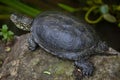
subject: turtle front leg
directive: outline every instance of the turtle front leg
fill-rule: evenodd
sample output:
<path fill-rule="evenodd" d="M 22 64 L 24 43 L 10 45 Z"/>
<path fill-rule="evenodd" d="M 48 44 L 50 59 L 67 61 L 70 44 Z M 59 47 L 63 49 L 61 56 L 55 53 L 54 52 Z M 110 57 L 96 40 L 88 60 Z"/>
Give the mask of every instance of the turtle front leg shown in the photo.
<path fill-rule="evenodd" d="M 28 48 L 33 51 L 37 48 L 37 45 L 34 40 L 33 36 L 31 35 L 28 39 L 28 44 L 29 44 Z"/>
<path fill-rule="evenodd" d="M 76 66 L 82 70 L 83 77 L 84 76 L 91 76 L 93 74 L 94 68 L 93 64 L 88 61 L 85 59 L 80 59 L 82 60 L 75 61 L 75 66 Z"/>

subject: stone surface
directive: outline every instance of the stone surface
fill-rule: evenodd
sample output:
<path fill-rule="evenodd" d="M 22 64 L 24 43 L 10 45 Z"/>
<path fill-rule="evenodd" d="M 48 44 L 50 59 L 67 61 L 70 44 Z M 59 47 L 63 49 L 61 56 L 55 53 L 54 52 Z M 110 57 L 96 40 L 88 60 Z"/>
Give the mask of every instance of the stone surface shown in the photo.
<path fill-rule="evenodd" d="M 17 38 L 16 42 L 12 48 L 10 53 L 8 53 L 1 68 L 0 69 L 0 80 L 75 80 L 73 75 L 74 65 L 73 61 L 65 60 L 58 58 L 57 57 L 50 54 L 44 51 L 43 49 L 39 48 L 37 50 L 33 51 L 28 50 L 28 46 L 27 39 L 28 38 L 30 34 L 26 34 L 24 35 L 23 35 L 18 38 Z M 95 68 L 96 68 L 94 73 L 93 76 L 92 76 L 88 78 L 86 77 L 82 80 L 120 80 L 120 56 L 94 56 L 90 59 L 94 64 Z"/>

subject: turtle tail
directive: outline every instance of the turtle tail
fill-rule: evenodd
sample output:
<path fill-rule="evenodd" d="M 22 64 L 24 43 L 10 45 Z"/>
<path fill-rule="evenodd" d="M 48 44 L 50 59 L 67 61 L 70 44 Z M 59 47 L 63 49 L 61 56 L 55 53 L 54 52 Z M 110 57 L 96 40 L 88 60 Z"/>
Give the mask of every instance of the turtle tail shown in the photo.
<path fill-rule="evenodd" d="M 119 55 L 119 52 L 118 52 L 112 48 L 107 45 L 106 42 L 99 41 L 95 49 L 95 52 L 99 54 L 100 55 Z"/>

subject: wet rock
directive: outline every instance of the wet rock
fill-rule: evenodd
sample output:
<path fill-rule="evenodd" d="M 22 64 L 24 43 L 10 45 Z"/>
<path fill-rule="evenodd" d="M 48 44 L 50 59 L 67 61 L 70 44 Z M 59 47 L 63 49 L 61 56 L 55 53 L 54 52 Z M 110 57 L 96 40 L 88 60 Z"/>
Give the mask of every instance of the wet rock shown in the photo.
<path fill-rule="evenodd" d="M 30 34 L 26 34 L 19 37 L 16 42 L 12 48 L 10 53 L 8 53 L 6 59 L 5 58 L 4 63 L 2 66 L 0 70 L 0 80 L 75 80 L 75 78 L 73 74 L 74 69 L 74 64 L 72 61 L 66 60 L 61 59 L 46 52 L 43 49 L 39 48 L 37 50 L 33 51 L 28 50 L 28 46 L 27 39 L 28 38 Z M 82 80 L 119 80 L 120 78 L 120 56 L 95 56 L 90 58 L 91 62 L 93 62 L 96 68 L 94 73 L 93 76 L 92 76 L 88 78 L 86 77 Z"/>

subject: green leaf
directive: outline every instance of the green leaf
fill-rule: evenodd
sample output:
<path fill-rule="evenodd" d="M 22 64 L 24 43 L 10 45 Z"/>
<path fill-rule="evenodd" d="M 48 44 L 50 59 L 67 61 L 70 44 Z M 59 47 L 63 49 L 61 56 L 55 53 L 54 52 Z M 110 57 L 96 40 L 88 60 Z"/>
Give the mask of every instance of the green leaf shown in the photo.
<path fill-rule="evenodd" d="M 6 24 L 4 24 L 3 26 L 2 24 L 2 29 L 8 30 L 8 28 Z"/>
<path fill-rule="evenodd" d="M 14 35 L 15 34 L 11 31 L 8 31 L 8 28 L 6 24 L 1 26 L 3 27 L 2 28 L 0 34 L 3 38 L 2 39 L 2 40 L 7 41 L 12 40 Z"/>
<path fill-rule="evenodd" d="M 117 7 L 116 5 L 116 10 L 120 11 L 120 5 L 118 5 Z"/>
<path fill-rule="evenodd" d="M 100 12 L 103 14 L 105 14 L 109 12 L 109 8 L 108 5 L 102 5 L 100 8 Z"/>
<path fill-rule="evenodd" d="M 120 27 L 120 23 L 118 23 L 118 27 Z"/>
<path fill-rule="evenodd" d="M 7 25 L 5 24 L 3 25 L 2 26 L 2 30 L 0 30 L 4 33 L 6 33 L 8 29 Z"/>
<path fill-rule="evenodd" d="M 7 34 L 3 34 L 3 38 L 6 39 L 8 38 L 8 34 L 6 33 Z"/>
<path fill-rule="evenodd" d="M 0 34 L 1 37 L 3 35 L 1 31 Z"/>
<path fill-rule="evenodd" d="M 115 17 L 112 15 L 108 13 L 106 14 L 104 14 L 103 17 L 106 21 L 111 22 L 113 23 L 117 21 Z"/>
<path fill-rule="evenodd" d="M 2 3 L 14 9 L 14 10 L 10 12 L 13 12 L 15 10 L 19 11 L 23 13 L 27 14 L 31 16 L 35 16 L 41 12 L 41 10 L 36 9 L 29 6 L 23 3 L 19 0 L 11 0 L 13 1 L 9 0 L 0 0 L 0 3 Z"/>
<path fill-rule="evenodd" d="M 12 31 L 8 31 L 9 36 L 10 35 L 14 35 L 14 34 Z"/>
<path fill-rule="evenodd" d="M 93 5 L 94 4 L 92 0 L 86 0 L 86 3 L 89 5 Z"/>
<path fill-rule="evenodd" d="M 101 0 L 94 0 L 94 3 L 99 4 L 103 4 L 103 1 Z"/>
<path fill-rule="evenodd" d="M 60 3 L 58 3 L 58 6 L 70 12 L 74 12 L 78 10 L 70 6 Z"/>

